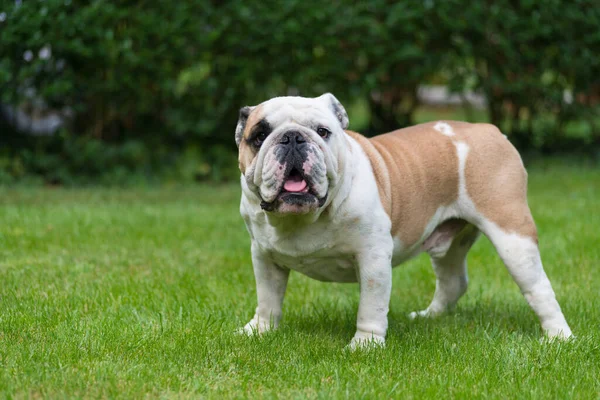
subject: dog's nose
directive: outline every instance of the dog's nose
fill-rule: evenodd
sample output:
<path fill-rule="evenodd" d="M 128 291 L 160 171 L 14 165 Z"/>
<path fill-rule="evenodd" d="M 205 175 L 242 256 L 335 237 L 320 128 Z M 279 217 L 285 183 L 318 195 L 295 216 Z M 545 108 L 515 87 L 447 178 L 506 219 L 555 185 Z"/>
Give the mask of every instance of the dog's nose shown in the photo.
<path fill-rule="evenodd" d="M 300 132 L 295 131 L 292 131 L 284 133 L 280 140 L 280 144 L 289 145 L 290 143 L 293 145 L 306 143 L 306 139 L 304 137 Z"/>

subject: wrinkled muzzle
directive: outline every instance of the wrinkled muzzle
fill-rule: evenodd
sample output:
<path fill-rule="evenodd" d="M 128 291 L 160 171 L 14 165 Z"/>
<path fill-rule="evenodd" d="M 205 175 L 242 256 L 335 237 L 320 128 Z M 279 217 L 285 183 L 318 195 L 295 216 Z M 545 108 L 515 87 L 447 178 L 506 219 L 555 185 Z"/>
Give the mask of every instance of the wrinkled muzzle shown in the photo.
<path fill-rule="evenodd" d="M 307 134 L 297 131 L 287 131 L 270 138 L 263 145 L 257 158 L 253 179 L 253 185 L 259 189 L 259 194 L 263 202 L 263 208 L 268 211 L 273 211 L 282 203 L 311 208 L 312 202 L 316 208 L 322 206 L 326 199 L 330 184 L 330 180 L 335 181 L 337 175 L 335 162 L 328 147 L 324 144 L 316 141 Z"/>

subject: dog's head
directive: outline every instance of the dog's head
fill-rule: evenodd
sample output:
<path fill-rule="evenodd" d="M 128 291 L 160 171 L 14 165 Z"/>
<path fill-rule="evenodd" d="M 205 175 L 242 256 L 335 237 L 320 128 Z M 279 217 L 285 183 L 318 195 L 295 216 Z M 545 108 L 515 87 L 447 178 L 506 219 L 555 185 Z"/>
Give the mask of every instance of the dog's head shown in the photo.
<path fill-rule="evenodd" d="M 281 213 L 306 214 L 325 206 L 330 190 L 338 183 L 340 158 L 346 149 L 346 141 L 344 129 L 348 127 L 348 117 L 344 108 L 332 94 L 327 93 L 317 98 L 289 97 L 277 97 L 253 107 L 243 107 L 240 111 L 235 137 L 239 150 L 239 166 L 248 189 L 258 196 L 261 202 L 261 207 L 268 212 Z"/>

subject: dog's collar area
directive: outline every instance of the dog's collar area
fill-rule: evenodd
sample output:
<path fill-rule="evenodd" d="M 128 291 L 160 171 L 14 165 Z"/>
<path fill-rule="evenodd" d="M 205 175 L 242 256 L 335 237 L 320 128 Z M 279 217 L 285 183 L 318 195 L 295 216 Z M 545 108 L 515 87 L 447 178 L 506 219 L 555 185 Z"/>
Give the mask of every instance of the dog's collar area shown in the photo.
<path fill-rule="evenodd" d="M 319 203 L 319 207 L 322 207 L 325 203 L 327 201 L 328 193 L 328 191 L 323 197 L 318 199 Z"/>
<path fill-rule="evenodd" d="M 260 204 L 261 208 L 262 209 L 266 211 L 273 211 L 275 208 L 274 201 L 272 202 L 267 202 L 263 200 L 262 200 Z"/>

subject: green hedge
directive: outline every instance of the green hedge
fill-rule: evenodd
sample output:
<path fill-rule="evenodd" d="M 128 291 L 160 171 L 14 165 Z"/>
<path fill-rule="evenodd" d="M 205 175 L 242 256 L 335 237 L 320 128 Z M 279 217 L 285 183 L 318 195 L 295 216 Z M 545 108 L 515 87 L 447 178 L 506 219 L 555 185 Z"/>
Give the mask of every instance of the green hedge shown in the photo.
<path fill-rule="evenodd" d="M 282 1 L 115 1 L 27 0 L 17 6 L 11 1 L 0 3 L 0 43 L 0 103 L 22 106 L 33 92 L 55 110 L 67 110 L 71 116 L 61 134 L 52 138 L 25 138 L 9 129 L 5 120 L 0 141 L 0 179 L 16 178 L 31 172 L 45 180 L 68 181 L 67 176 L 97 179 L 119 167 L 122 175 L 141 172 L 152 176 L 158 168 L 182 170 L 180 175 L 202 177 L 228 176 L 230 172 L 220 165 L 231 160 L 225 155 L 234 150 L 233 133 L 238 107 L 259 102 L 271 96 L 297 93 L 310 96 L 332 91 L 348 106 L 359 100 L 368 108 L 369 122 L 363 128 L 370 135 L 414 123 L 417 85 L 429 82 L 447 84 L 455 91 L 467 89 L 483 91 L 489 101 L 489 116 L 522 150 L 535 149 L 545 152 L 565 149 L 590 148 L 600 142 L 600 8 L 595 1 L 547 0 L 543 2 L 498 0 L 492 1 L 427 0 L 396 2 L 373 0 L 368 2 L 295 0 Z M 90 151 L 91 168 L 82 168 L 78 153 Z M 188 160 L 179 166 L 181 154 Z M 564 101 L 567 92 L 574 101 Z M 41 162 L 46 156 L 56 161 Z"/>

